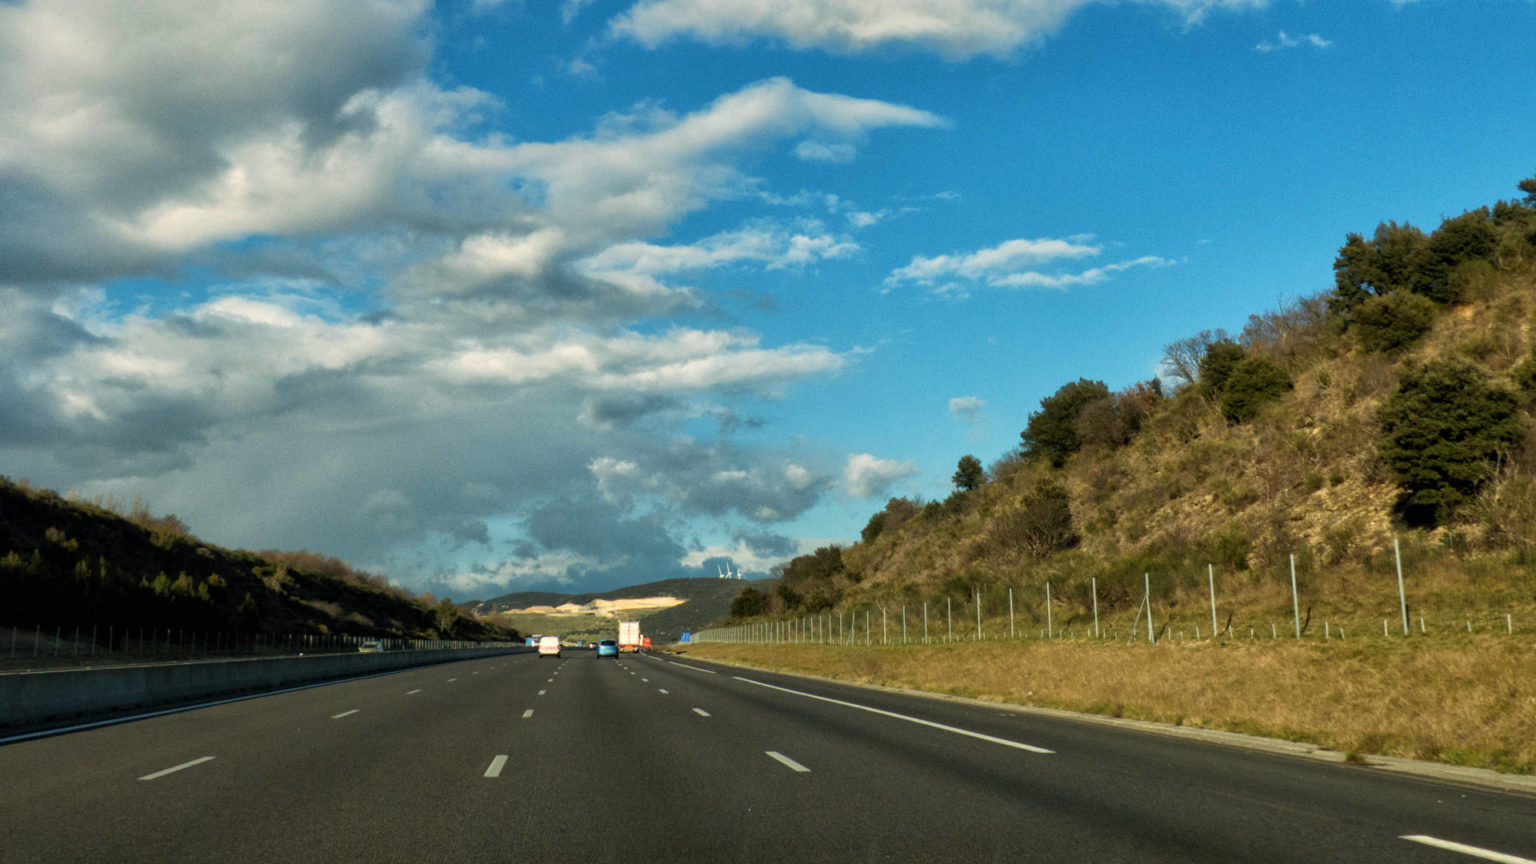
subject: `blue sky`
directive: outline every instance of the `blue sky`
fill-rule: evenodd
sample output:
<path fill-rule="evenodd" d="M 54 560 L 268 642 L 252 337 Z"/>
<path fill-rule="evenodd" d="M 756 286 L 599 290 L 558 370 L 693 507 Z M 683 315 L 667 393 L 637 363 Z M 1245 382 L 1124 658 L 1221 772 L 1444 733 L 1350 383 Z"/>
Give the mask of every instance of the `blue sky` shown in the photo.
<path fill-rule="evenodd" d="M 733 566 L 753 574 L 823 543 L 850 540 L 890 495 L 943 498 L 959 456 L 1002 457 L 1042 398 L 1080 376 L 1121 388 L 1158 375 L 1163 345 L 1330 288 L 1332 256 L 1346 234 L 1391 218 L 1421 225 L 1505 197 L 1536 170 L 1536 4 L 1528 0 L 1150 0 L 1104 4 L 1077 0 L 606 0 L 262 4 L 42 0 L 0 6 L 0 473 L 180 514 L 205 540 L 245 548 L 308 548 L 458 600 L 526 589 L 591 590 Z"/>

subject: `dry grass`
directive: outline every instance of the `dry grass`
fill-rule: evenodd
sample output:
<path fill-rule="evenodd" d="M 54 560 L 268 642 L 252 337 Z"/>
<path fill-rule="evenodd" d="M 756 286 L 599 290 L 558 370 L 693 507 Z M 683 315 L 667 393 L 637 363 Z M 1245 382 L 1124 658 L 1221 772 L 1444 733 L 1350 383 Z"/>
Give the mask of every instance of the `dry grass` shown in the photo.
<path fill-rule="evenodd" d="M 687 650 L 696 656 L 809 674 L 986 699 L 1241 732 L 1313 743 L 1357 757 L 1364 753 L 1417 758 L 1526 774 L 1536 773 L 1536 651 L 1527 637 L 1464 636 L 1342 642 L 1182 642 L 1157 645 L 1062 641 L 990 642 L 898 647 L 695 645 Z"/>

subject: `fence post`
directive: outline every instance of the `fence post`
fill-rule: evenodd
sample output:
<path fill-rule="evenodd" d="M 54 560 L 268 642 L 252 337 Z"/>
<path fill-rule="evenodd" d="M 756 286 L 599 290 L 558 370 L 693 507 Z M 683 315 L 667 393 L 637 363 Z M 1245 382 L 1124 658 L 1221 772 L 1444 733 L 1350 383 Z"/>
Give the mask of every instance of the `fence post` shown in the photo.
<path fill-rule="evenodd" d="M 1407 611 L 1399 543 L 1398 537 L 1394 536 L 1394 554 L 1396 566 L 1396 570 L 1400 599 L 1400 607 L 1402 619 L 1402 633 L 1406 636 L 1409 631 Z"/>
<path fill-rule="evenodd" d="M 1047 630 L 1047 638 L 1054 638 L 1053 625 L 1053 621 L 1051 605 L 1051 593 L 1048 579 L 1045 584 L 1046 592 Z"/>
<path fill-rule="evenodd" d="M 902 614 L 901 618 L 902 624 L 902 643 L 903 645 L 907 644 L 907 634 L 906 611 L 905 603 L 903 601 L 902 608 Z"/>
<path fill-rule="evenodd" d="M 1210 594 L 1212 629 L 1212 640 L 1216 640 L 1218 628 L 1216 602 L 1214 590 L 1214 584 L 1213 565 L 1208 562 L 1208 579 Z"/>
<path fill-rule="evenodd" d="M 1291 584 L 1293 597 L 1293 616 L 1295 627 L 1295 634 L 1298 641 L 1301 637 L 1301 632 L 1299 620 L 1299 604 L 1296 583 L 1294 552 L 1289 555 L 1290 565 Z"/>
<path fill-rule="evenodd" d="M 928 621 L 928 605 L 925 599 L 923 602 L 923 640 L 924 644 L 929 644 Z"/>
<path fill-rule="evenodd" d="M 872 645 L 872 632 L 870 624 L 870 610 L 866 609 L 866 645 Z"/>
<path fill-rule="evenodd" d="M 1097 605 L 1096 577 L 1091 577 L 1091 583 L 1092 603 L 1094 619 L 1094 626 L 1095 638 L 1101 638 Z"/>
<path fill-rule="evenodd" d="M 1010 638 L 1015 638 L 1015 622 L 1013 598 L 1013 590 L 1010 586 L 1008 590 L 1009 616 L 1010 632 Z"/>
<path fill-rule="evenodd" d="M 1149 573 L 1144 571 L 1144 588 L 1146 599 L 1147 625 L 1147 632 L 1150 643 L 1156 644 L 1156 635 L 1154 630 L 1151 603 Z"/>
<path fill-rule="evenodd" d="M 976 609 L 976 613 L 977 633 L 976 638 L 979 642 L 982 636 L 981 625 L 981 593 L 978 589 L 974 594 Z"/>
<path fill-rule="evenodd" d="M 882 606 L 882 645 L 888 644 L 887 631 L 887 614 L 886 607 Z"/>
<path fill-rule="evenodd" d="M 953 642 L 952 604 L 952 598 L 946 596 L 947 623 L 947 633 L 946 642 Z"/>

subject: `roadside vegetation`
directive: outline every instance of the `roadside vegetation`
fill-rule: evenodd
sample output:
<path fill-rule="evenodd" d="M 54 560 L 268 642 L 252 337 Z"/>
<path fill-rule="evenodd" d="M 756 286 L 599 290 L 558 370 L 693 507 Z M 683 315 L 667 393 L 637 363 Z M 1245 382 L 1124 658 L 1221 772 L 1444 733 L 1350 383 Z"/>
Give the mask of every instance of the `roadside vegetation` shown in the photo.
<path fill-rule="evenodd" d="M 125 508 L 109 500 L 86 501 L 0 477 L 0 625 L 50 629 L 97 625 L 164 629 L 277 634 L 342 634 L 358 636 L 475 640 L 515 638 L 517 633 L 462 615 L 451 599 L 409 595 L 381 577 L 354 569 L 339 560 L 305 552 L 229 550 L 200 541 L 176 515 L 153 516 L 140 500 Z"/>

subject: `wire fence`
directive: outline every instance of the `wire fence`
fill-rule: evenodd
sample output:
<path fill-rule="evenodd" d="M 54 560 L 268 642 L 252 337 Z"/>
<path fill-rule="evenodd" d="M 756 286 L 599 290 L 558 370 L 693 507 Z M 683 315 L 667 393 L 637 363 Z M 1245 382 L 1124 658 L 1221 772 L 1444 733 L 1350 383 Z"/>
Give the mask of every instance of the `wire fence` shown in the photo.
<path fill-rule="evenodd" d="M 1095 579 L 1090 581 L 1088 596 L 1069 606 L 1053 599 L 1051 581 L 1044 582 L 1043 600 L 1036 591 L 1029 606 L 1013 587 L 973 590 L 969 595 L 932 597 L 920 600 L 864 603 L 817 613 L 757 620 L 693 633 L 690 641 L 764 644 L 898 645 L 1007 640 L 1108 640 L 1151 643 L 1199 640 L 1337 640 L 1481 634 L 1524 636 L 1536 634 L 1536 604 L 1513 606 L 1506 611 L 1411 614 L 1399 556 L 1394 543 L 1398 595 L 1391 615 L 1359 611 L 1313 616 L 1313 606 L 1301 604 L 1295 556 L 1290 559 L 1289 615 L 1238 618 L 1234 611 L 1222 616 L 1214 566 L 1206 569 L 1209 604 L 1159 604 L 1150 573 L 1144 574 L 1134 608 L 1100 609 L 1101 600 L 1108 600 Z M 1124 585 L 1117 595 L 1125 600 Z"/>
<path fill-rule="evenodd" d="M 102 625 L 43 627 L 0 626 L 0 669 L 18 671 L 265 657 L 296 656 L 314 654 L 414 650 L 459 650 L 509 647 L 515 643 L 393 638 L 336 634 L 276 634 L 253 632 Z"/>

